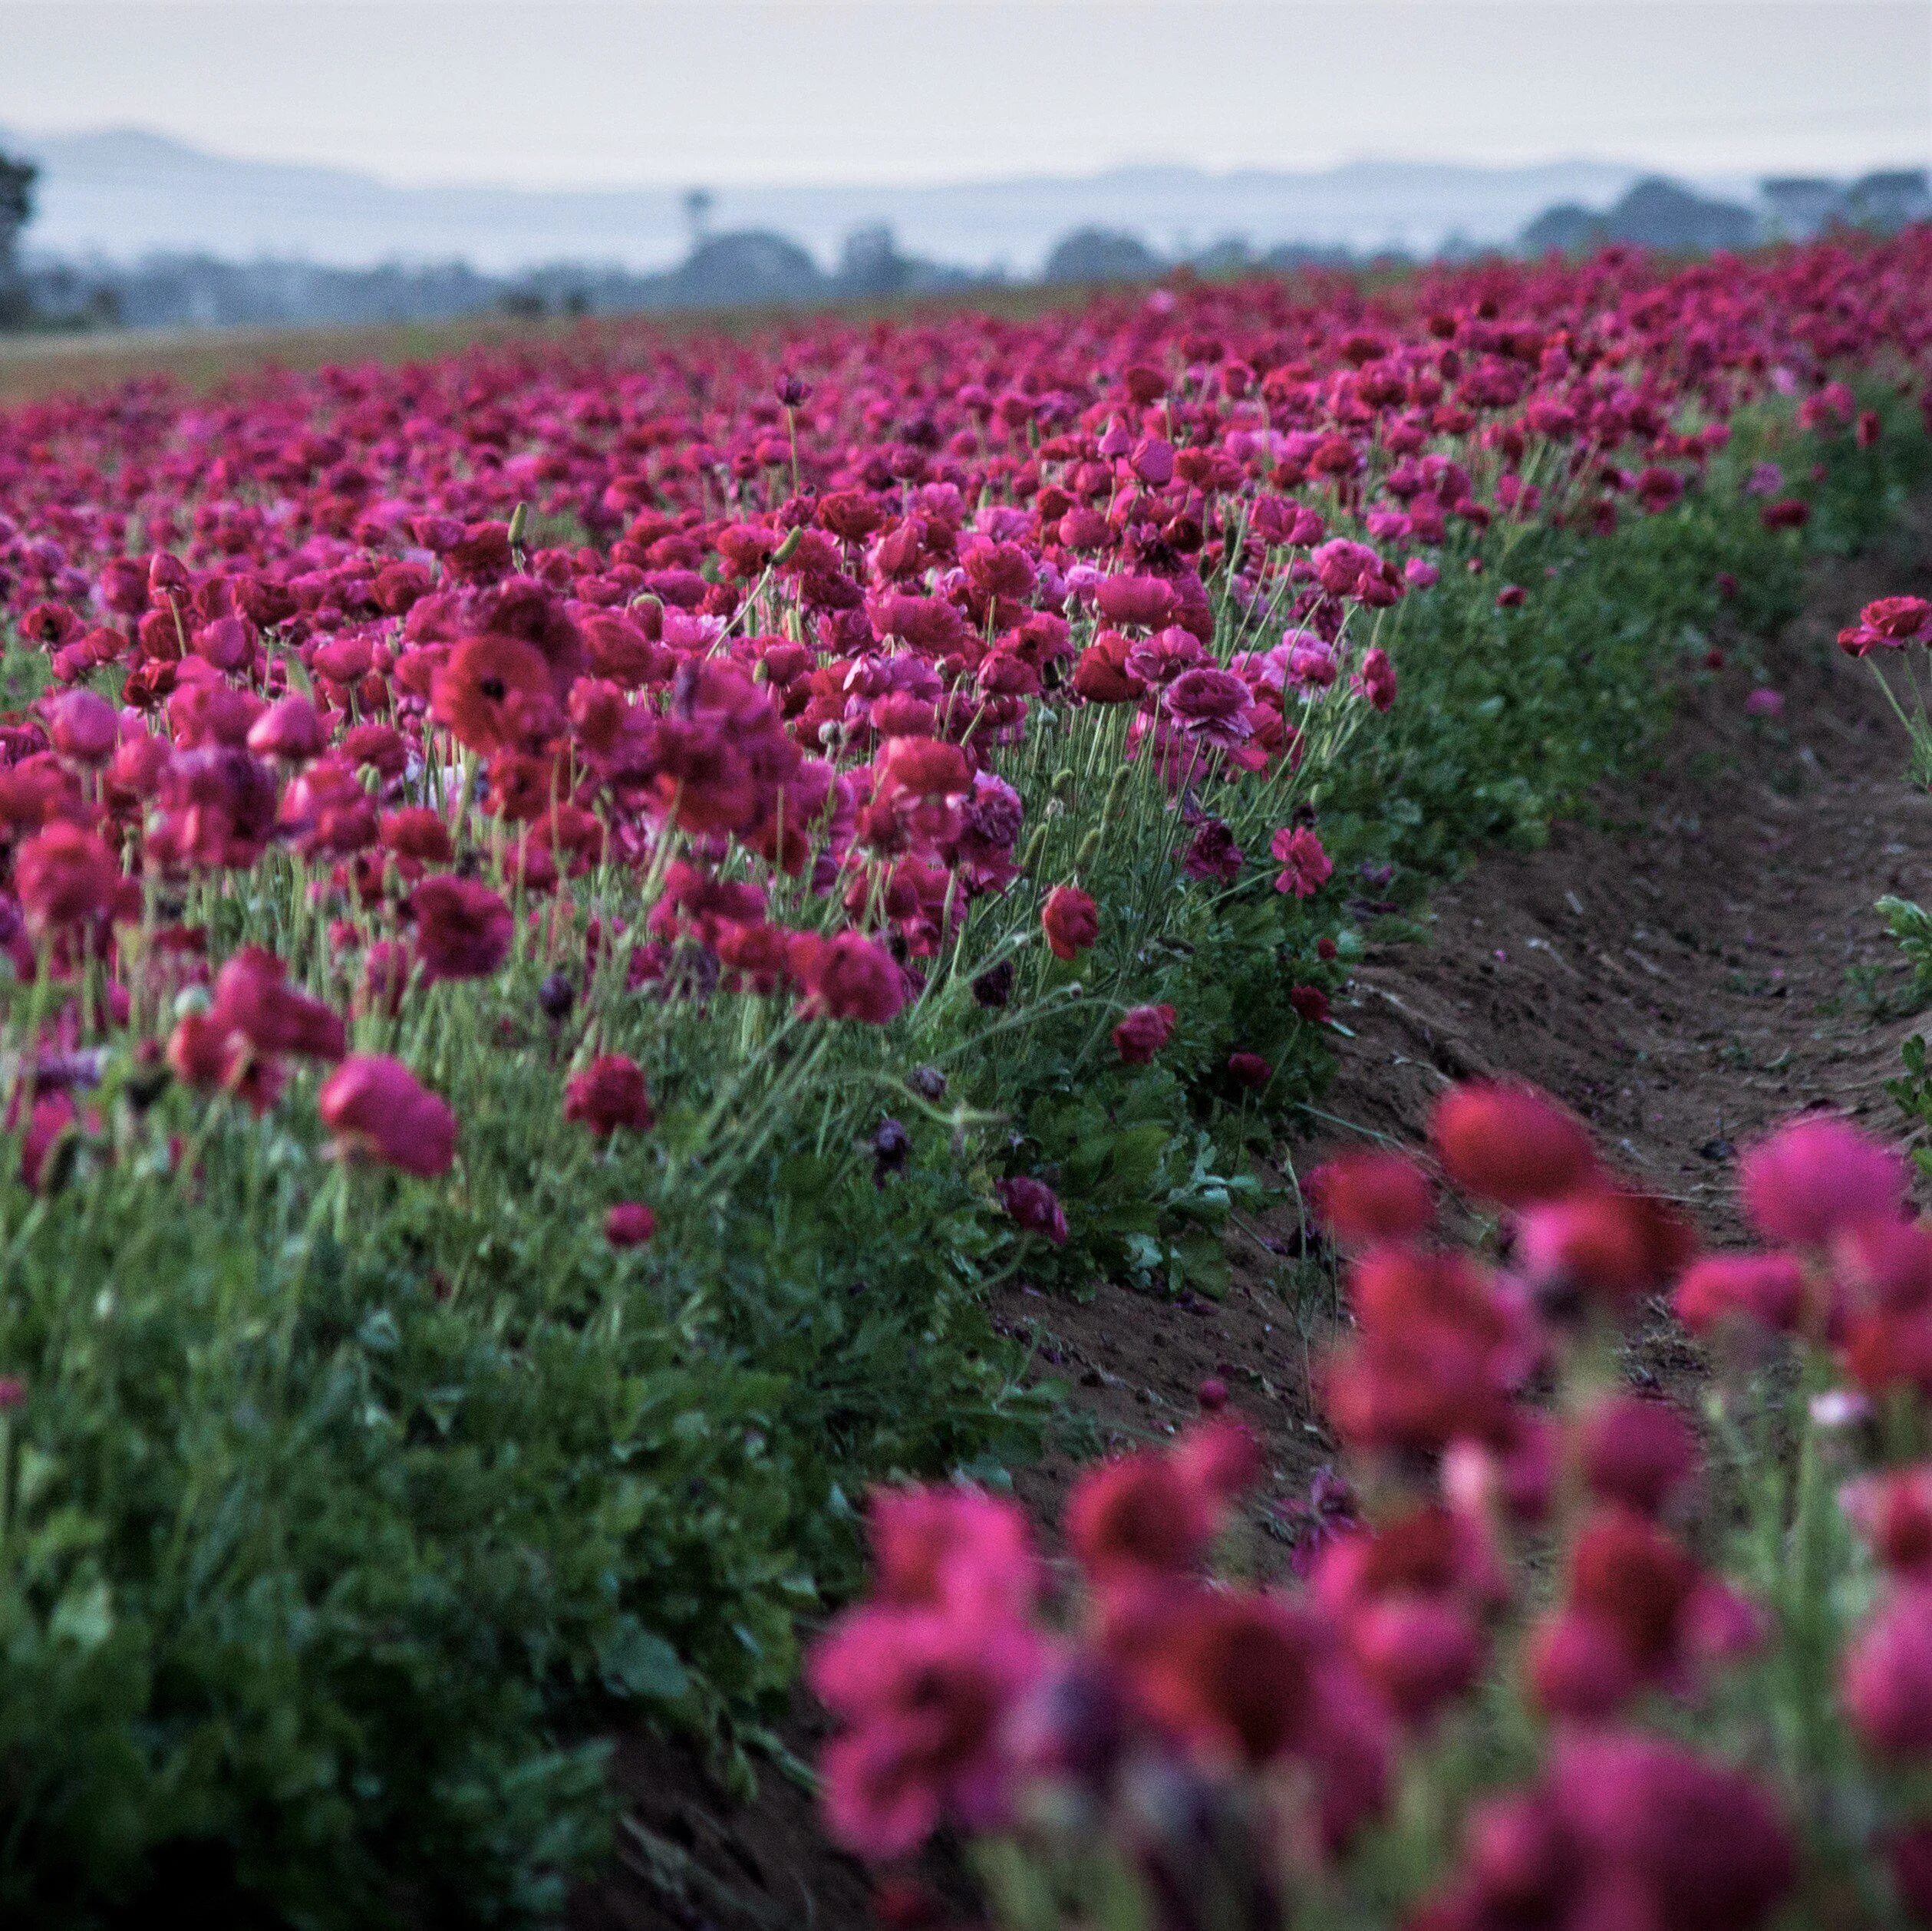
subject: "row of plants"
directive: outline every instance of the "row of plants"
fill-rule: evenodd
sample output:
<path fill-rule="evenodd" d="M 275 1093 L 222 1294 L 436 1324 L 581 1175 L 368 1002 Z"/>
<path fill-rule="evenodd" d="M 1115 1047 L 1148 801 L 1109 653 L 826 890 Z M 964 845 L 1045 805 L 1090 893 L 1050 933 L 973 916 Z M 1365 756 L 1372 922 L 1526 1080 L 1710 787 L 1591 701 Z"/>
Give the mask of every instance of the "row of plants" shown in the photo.
<path fill-rule="evenodd" d="M 990 1283 L 1215 1289 L 1230 1202 L 1330 1063 L 1330 998 L 1370 931 L 1485 839 L 1530 839 L 1653 743 L 1679 681 L 1792 607 L 1807 551 L 1868 541 L 1923 477 L 1924 235 L 1683 269 L 1613 254 L 1585 266 L 1466 269 L 1366 292 L 1347 283 L 1167 289 L 1039 318 L 822 325 L 760 341 L 635 342 L 262 379 L 207 399 L 141 386 L 0 417 L 0 1901 L 22 1922 L 100 1922 L 161 1901 L 303 1925 L 542 1921 L 606 1840 L 605 1735 L 639 1720 L 683 1727 L 747 1771 L 797 1670 L 797 1630 L 856 1586 L 858 1498 L 881 1478 L 996 1472 L 1037 1447 L 1057 1400 L 985 1313 Z"/>

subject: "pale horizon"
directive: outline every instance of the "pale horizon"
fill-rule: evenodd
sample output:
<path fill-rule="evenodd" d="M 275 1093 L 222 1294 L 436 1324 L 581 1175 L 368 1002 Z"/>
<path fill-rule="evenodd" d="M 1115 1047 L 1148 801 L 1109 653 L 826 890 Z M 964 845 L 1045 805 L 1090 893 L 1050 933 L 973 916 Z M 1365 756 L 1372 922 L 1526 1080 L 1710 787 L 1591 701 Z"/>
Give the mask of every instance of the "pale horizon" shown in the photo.
<path fill-rule="evenodd" d="M 1851 173 L 1932 160 L 1932 0 L 553 0 L 539 7 L 407 0 L 0 0 L 0 127 L 29 140 L 108 130 L 157 134 L 228 159 L 338 168 L 401 186 L 499 186 L 541 189 L 921 186 L 1095 176 L 1127 167 L 1309 173 L 1359 162 L 1512 167 L 1587 161 L 1709 179 L 1785 173 Z"/>

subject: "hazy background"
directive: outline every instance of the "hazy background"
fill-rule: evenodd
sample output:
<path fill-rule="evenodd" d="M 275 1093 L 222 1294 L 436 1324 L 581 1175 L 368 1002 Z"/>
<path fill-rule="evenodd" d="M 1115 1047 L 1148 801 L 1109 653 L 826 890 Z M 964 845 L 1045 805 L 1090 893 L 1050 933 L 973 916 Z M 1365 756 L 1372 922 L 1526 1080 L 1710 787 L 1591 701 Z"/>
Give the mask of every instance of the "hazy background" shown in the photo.
<path fill-rule="evenodd" d="M 1587 155 L 1696 173 L 1825 171 L 1926 160 L 1932 107 L 1932 9 L 1919 0 L 213 0 L 0 1 L 0 120 L 37 133 L 136 124 L 231 155 L 330 163 L 410 181 L 487 180 L 542 185 L 827 181 L 885 184 L 1097 170 L 1152 160 L 1213 168 L 1307 168 L 1361 157 L 1516 162 Z"/>
<path fill-rule="evenodd" d="M 1070 230 L 1129 236 L 1164 260 L 1274 249 L 1439 252 L 1512 245 L 1553 203 L 1596 214 L 1656 173 L 1764 219 L 1761 179 L 1923 169 L 1932 157 L 1932 0 L 0 0 L 0 145 L 40 166 L 26 255 L 79 275 L 161 255 L 343 268 L 433 264 L 496 278 L 565 263 L 612 272 L 580 299 L 606 306 L 628 276 L 668 270 L 721 234 L 783 236 L 811 258 L 766 264 L 779 285 L 836 272 L 850 237 L 954 275 L 1031 275 Z M 1530 238 L 1569 239 L 1577 222 Z"/>

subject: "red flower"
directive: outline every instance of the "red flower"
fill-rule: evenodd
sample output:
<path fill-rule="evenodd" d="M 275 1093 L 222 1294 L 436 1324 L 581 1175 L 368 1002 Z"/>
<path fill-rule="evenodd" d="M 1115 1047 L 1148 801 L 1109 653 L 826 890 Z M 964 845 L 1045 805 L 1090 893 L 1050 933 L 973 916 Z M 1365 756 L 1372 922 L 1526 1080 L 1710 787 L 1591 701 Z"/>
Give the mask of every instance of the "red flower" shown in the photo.
<path fill-rule="evenodd" d="M 1296 985 L 1291 987 L 1289 998 L 1291 1008 L 1304 1023 L 1312 1025 L 1326 1025 L 1332 1016 L 1327 994 L 1320 987 L 1311 985 Z"/>
<path fill-rule="evenodd" d="M 288 1053 L 328 1060 L 341 1060 L 348 1046 L 343 1019 L 325 1003 L 288 987 L 285 964 L 263 947 L 248 946 L 224 964 L 215 980 L 209 1020 L 221 1030 L 241 1033 L 252 1047 L 263 1053 Z"/>
<path fill-rule="evenodd" d="M 562 724 L 548 662 L 532 645 L 512 637 L 486 634 L 460 641 L 433 678 L 431 715 L 469 749 L 487 755 L 520 748 L 554 735 Z"/>
<path fill-rule="evenodd" d="M 140 895 L 138 885 L 124 877 L 115 855 L 97 835 L 81 826 L 58 820 L 32 835 L 18 848 L 15 857 L 15 888 L 30 928 L 39 937 L 104 924 L 109 919 L 138 915 Z"/>
<path fill-rule="evenodd" d="M 90 767 L 104 763 L 113 753 L 118 739 L 119 718 L 114 707 L 93 690 L 84 687 L 66 691 L 48 705 L 48 733 L 58 753 L 74 763 Z"/>
<path fill-rule="evenodd" d="M 1084 1471 L 1076 1481 L 1067 1504 L 1065 1525 L 1068 1542 L 1093 1582 L 1103 1585 L 1156 1577 L 1183 1577 L 1198 1568 L 1220 1525 L 1225 1512 L 1222 1495 L 1202 1481 L 1189 1464 L 1172 1453 L 1151 1449 L 1126 1454 Z"/>
<path fill-rule="evenodd" d="M 1542 1292 L 1565 1302 L 1577 1294 L 1617 1303 L 1663 1290 L 1670 1284 L 1694 1251 L 1695 1236 L 1688 1222 L 1661 1201 L 1620 1188 L 1599 1186 L 1525 1209 L 1518 1223 L 1516 1258 L 1522 1273 Z"/>
<path fill-rule="evenodd" d="M 1932 626 L 1932 601 L 1915 595 L 1898 595 L 1878 599 L 1867 604 L 1861 611 L 1861 624 L 1890 642 L 1900 643 L 1912 640 Z"/>
<path fill-rule="evenodd" d="M 410 908 L 417 923 L 417 949 L 429 980 L 484 977 L 496 970 L 509 955 L 515 933 L 510 908 L 496 893 L 482 883 L 450 875 L 439 875 L 421 881 L 410 895 Z"/>
<path fill-rule="evenodd" d="M 908 991 L 905 974 L 883 947 L 861 933 L 846 931 L 827 939 L 811 933 L 795 934 L 788 949 L 790 971 L 804 994 L 801 1010 L 814 1017 L 882 1025 L 889 1023 L 904 1007 Z"/>
<path fill-rule="evenodd" d="M 1041 924 L 1051 951 L 1058 959 L 1070 961 L 1095 944 L 1100 927 L 1095 901 L 1076 885 L 1064 885 L 1054 887 L 1047 895 L 1041 913 Z"/>
<path fill-rule="evenodd" d="M 1433 1455 L 1457 1440 L 1506 1446 L 1514 1437 L 1516 1392 L 1538 1357 L 1535 1333 L 1519 1302 L 1506 1297 L 1488 1274 L 1462 1256 L 1384 1246 L 1371 1250 L 1352 1265 L 1347 1287 L 1355 1319 L 1354 1335 L 1330 1358 L 1324 1375 L 1325 1405 L 1331 1425 L 1341 1438 L 1363 1449 Z"/>
<path fill-rule="evenodd" d="M 1897 1220 L 1907 1191 L 1905 1168 L 1899 1157 L 1841 1119 L 1824 1115 L 1792 1121 L 1745 1152 L 1738 1164 L 1741 1204 L 1754 1227 L 1767 1239 L 1796 1247 L 1823 1247 L 1838 1233 L 1868 1221 Z"/>
<path fill-rule="evenodd" d="M 422 1086 L 404 1063 L 387 1056 L 361 1055 L 348 1058 L 325 1080 L 318 1096 L 318 1112 L 332 1135 L 338 1155 L 371 1158 L 421 1178 L 434 1178 L 447 1171 L 453 1162 L 457 1128 L 453 1113 L 442 1099 Z"/>
<path fill-rule="evenodd" d="M 1848 1487 L 1843 1498 L 1847 1513 L 1888 1572 L 1916 1582 L 1932 1583 L 1932 1465 L 1923 1463 L 1865 1478 Z"/>
<path fill-rule="evenodd" d="M 1728 1322 L 1746 1322 L 1775 1332 L 1789 1332 L 1798 1326 L 1805 1301 L 1805 1272 L 1796 1257 L 1785 1254 L 1707 1255 L 1693 1263 L 1676 1287 L 1671 1303 L 1677 1316 L 1694 1334 L 1705 1335 Z"/>
<path fill-rule="evenodd" d="M 1932 1757 L 1932 1590 L 1907 1587 L 1878 1610 L 1855 1637 L 1844 1660 L 1840 1689 L 1847 1717 L 1862 1745 L 1874 1755 L 1891 1761 L 1922 1762 Z"/>
<path fill-rule="evenodd" d="M 1268 1061 L 1258 1054 L 1238 1051 L 1231 1054 L 1226 1063 L 1226 1072 L 1235 1084 L 1253 1092 L 1261 1092 L 1271 1083 L 1274 1069 Z"/>
<path fill-rule="evenodd" d="M 1687 1688 L 1699 1667 L 1751 1646 L 1761 1632 L 1753 1611 L 1724 1584 L 1705 1573 L 1680 1546 L 1653 1524 L 1620 1508 L 1601 1509 L 1579 1535 L 1571 1552 L 1564 1602 L 1535 1631 L 1529 1658 L 1533 1691 L 1545 1708 L 1558 1715 L 1586 1720 L 1609 1714 L 1647 1686 Z"/>
<path fill-rule="evenodd" d="M 1435 1204 L 1427 1178 L 1413 1160 L 1394 1152 L 1370 1151 L 1343 1155 L 1320 1165 L 1309 1176 L 1307 1190 L 1317 1221 L 1330 1238 L 1345 1246 L 1365 1246 L 1383 1241 L 1401 1241 L 1416 1238 L 1427 1232 L 1435 1220 Z"/>
<path fill-rule="evenodd" d="M 902 1607 L 945 1608 L 978 1614 L 997 1611 L 1020 1615 L 1033 1608 L 1043 1580 L 1025 1514 L 1015 1503 L 964 1485 L 885 1488 L 874 1492 L 867 1525 L 874 1561 L 873 1599 Z"/>
<path fill-rule="evenodd" d="M 654 1115 L 643 1073 L 634 1060 L 621 1053 L 598 1056 L 566 1084 L 564 1117 L 598 1135 L 609 1135 L 621 1129 L 647 1131 L 653 1123 Z"/>
<path fill-rule="evenodd" d="M 1424 1931 L 1583 1931 L 1583 1926 L 1642 1926 L 1647 1931 L 1759 1931 L 1783 1902 L 1795 1880 L 1797 1859 L 1791 1835 L 1759 1784 L 1746 1773 L 1700 1756 L 1681 1744 L 1652 1735 L 1611 1732 L 1574 1737 L 1561 1744 L 1548 1774 L 1536 1785 L 1479 1804 L 1468 1818 L 1460 1873 L 1413 1922 Z"/>
<path fill-rule="evenodd" d="M 1430 1119 L 1430 1135 L 1450 1180 L 1465 1191 L 1515 1208 L 1556 1198 L 1583 1185 L 1594 1173 L 1596 1157 L 1587 1133 L 1573 1116 L 1532 1086 L 1496 1081 L 1471 1081 L 1454 1089 L 1439 1100 Z"/>
<path fill-rule="evenodd" d="M 1005 1211 L 1024 1231 L 1043 1235 L 1055 1245 L 1064 1245 L 1070 1235 L 1063 1208 L 1055 1194 L 1046 1184 L 1028 1176 L 1013 1176 L 999 1181 L 997 1190 Z"/>
<path fill-rule="evenodd" d="M 1578 1425 L 1578 1455 L 1584 1478 L 1592 1494 L 1642 1515 L 1657 1516 L 1695 1481 L 1702 1458 L 1696 1435 L 1676 1410 L 1665 1401 L 1619 1392 L 1600 1398 Z"/>
<path fill-rule="evenodd" d="M 881 1860 L 911 1852 L 948 1817 L 971 1827 L 992 1827 L 1004 1818 L 1011 1769 L 1008 1735 L 1014 1712 L 1043 1672 L 1047 1655 L 1037 1636 L 1017 1619 L 960 1616 L 947 1610 L 867 1606 L 846 1613 L 809 1655 L 806 1675 L 813 1691 L 845 1727 L 819 1760 L 826 1822 L 833 1835 L 848 1848 Z"/>
<path fill-rule="evenodd" d="M 1175 1008 L 1169 1003 L 1132 1007 L 1112 1030 L 1112 1037 L 1121 1063 L 1130 1065 L 1149 1064 L 1166 1043 L 1172 1033 L 1175 1020 Z"/>

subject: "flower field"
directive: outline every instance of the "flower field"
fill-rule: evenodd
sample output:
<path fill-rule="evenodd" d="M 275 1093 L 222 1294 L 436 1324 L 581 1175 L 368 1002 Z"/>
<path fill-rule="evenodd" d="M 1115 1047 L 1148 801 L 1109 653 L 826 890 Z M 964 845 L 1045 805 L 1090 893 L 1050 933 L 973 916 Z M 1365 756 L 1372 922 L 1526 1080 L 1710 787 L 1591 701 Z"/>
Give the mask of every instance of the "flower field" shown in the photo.
<path fill-rule="evenodd" d="M 994 1488 L 1050 1439 L 1076 1399 L 989 1311 L 1001 1287 L 1214 1297 L 1230 1214 L 1291 1195 L 1268 1157 L 1318 1097 L 1348 1033 L 1334 1002 L 1378 933 L 1400 928 L 1446 875 L 1496 842 L 1529 844 L 1657 743 L 1685 681 L 1794 608 L 1806 557 L 1870 541 L 1931 473 L 1932 234 L 1689 264 L 1597 259 L 1429 272 L 1386 285 L 1183 282 L 1026 318 L 831 319 L 744 339 L 629 336 L 239 377 L 206 395 L 135 382 L 0 413 L 0 1902 L 19 1923 L 89 1923 L 186 1900 L 222 1920 L 308 1926 L 552 1922 L 608 1846 L 607 1742 L 649 1722 L 743 1772 L 771 1748 L 811 1631 L 811 1680 L 848 1727 L 826 1759 L 832 1825 L 869 1854 L 905 1854 L 941 1822 L 1003 1835 L 988 1858 L 1020 1922 L 1743 1926 L 1769 1921 L 1817 1858 L 1861 1910 L 1896 1907 L 1868 1852 L 1912 1821 L 1918 1555 L 1878 1584 L 1823 1500 L 1817 1450 L 1788 1478 L 1788 1415 L 1725 1450 L 1694 1531 L 1673 1517 L 1700 1453 L 1657 1405 L 1604 1394 L 1615 1321 L 1674 1286 L 1692 1326 L 1779 1293 L 1773 1324 L 1884 1394 L 1914 1372 L 1869 1370 L 1836 1285 L 1870 1316 L 1904 1296 L 1917 1234 L 1893 1231 L 1903 1185 L 1889 1155 L 1794 1129 L 1746 1170 L 1747 1204 L 1774 1252 L 1679 1280 L 1688 1241 L 1651 1203 L 1618 1188 L 1566 1115 L 1481 1088 L 1438 1134 L 1449 1178 L 1502 1207 L 1517 1245 L 1501 1278 L 1426 1239 L 1435 1214 L 1420 1169 L 1385 1161 L 1327 1168 L 1320 1213 L 1362 1250 L 1326 1402 L 1382 1526 L 1324 1554 L 1306 1594 L 1208 1587 L 1197 1572 L 1248 1471 L 1231 1422 L 1076 1489 L 1067 1540 L 1090 1580 L 1077 1639 L 1047 1626 L 1023 1524 L 1009 1503 L 964 1486 L 879 1504 L 869 1606 L 861 1529 L 872 1484 L 964 1475 Z M 1783 1783 L 1746 1781 L 1738 1724 L 1695 1731 L 1683 1709 L 1772 1696 Z M 1553 1609 L 1474 1530 L 1571 1537 Z M 1731 1860 L 1688 1886 L 1684 1851 L 1642 1835 L 1659 1814 L 1723 1817 Z M 1132 1807 L 1186 1817 L 1198 1864 L 1136 1875 Z M 1838 1715 L 1829 1664 L 1855 1590 L 1887 1591 Z M 1695 1538 L 1742 1522 L 1752 1560 L 1736 1580 Z M 1532 1654 L 1529 1692 L 1505 1694 L 1502 1625 Z M 1911 1459 L 1919 1424 L 1902 1397 L 1883 1460 Z"/>

